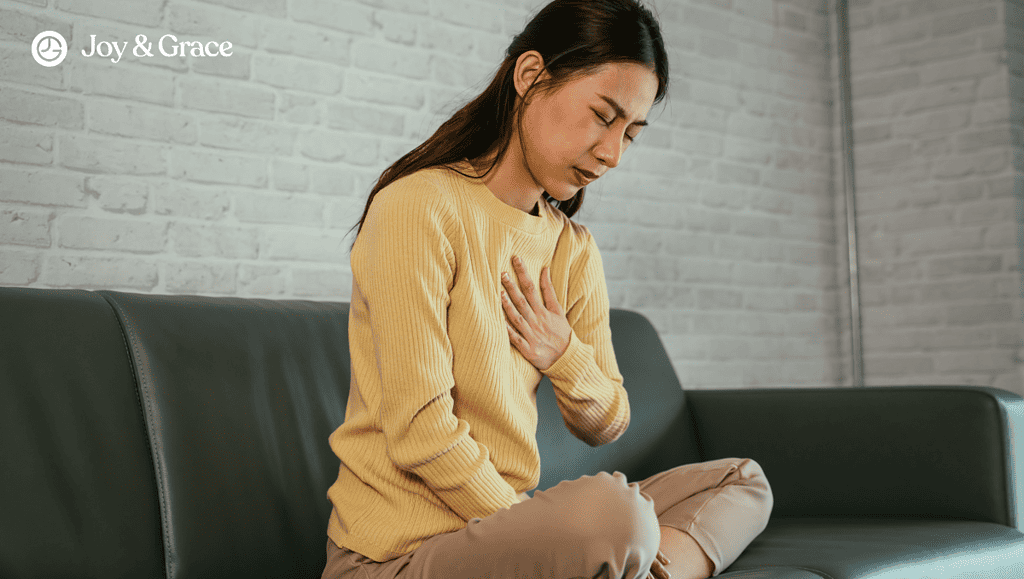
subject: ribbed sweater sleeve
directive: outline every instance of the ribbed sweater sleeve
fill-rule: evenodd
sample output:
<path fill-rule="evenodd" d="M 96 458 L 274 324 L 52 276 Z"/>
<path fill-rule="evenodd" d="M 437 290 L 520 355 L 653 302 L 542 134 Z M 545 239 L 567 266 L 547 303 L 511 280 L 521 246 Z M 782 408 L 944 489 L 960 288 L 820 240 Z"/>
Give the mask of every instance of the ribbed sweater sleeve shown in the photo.
<path fill-rule="evenodd" d="M 599 446 L 614 441 L 626 431 L 630 418 L 630 408 L 627 393 L 623 386 L 623 378 L 619 372 L 611 340 L 610 321 L 610 305 L 601 257 L 595 241 L 588 230 L 584 254 L 579 265 L 570 273 L 569 288 L 578 288 L 576 293 L 569 296 L 570 307 L 566 314 L 572 330 L 568 347 L 561 357 L 543 372 L 553 383 L 556 400 L 568 428 L 576 437 L 592 446 Z"/>
<path fill-rule="evenodd" d="M 380 387 L 379 421 L 386 441 L 387 457 L 401 470 L 415 474 L 462 519 L 483 518 L 519 502 L 516 491 L 499 475 L 489 456 L 489 449 L 470 437 L 470 424 L 453 413 L 453 352 L 448 332 L 447 315 L 457 264 L 452 241 L 459 233 L 460 224 L 455 209 L 430 180 L 414 177 L 405 181 L 405 185 L 377 195 L 371 204 L 360 235 L 360 252 L 353 251 L 353 277 L 367 303 Z"/>

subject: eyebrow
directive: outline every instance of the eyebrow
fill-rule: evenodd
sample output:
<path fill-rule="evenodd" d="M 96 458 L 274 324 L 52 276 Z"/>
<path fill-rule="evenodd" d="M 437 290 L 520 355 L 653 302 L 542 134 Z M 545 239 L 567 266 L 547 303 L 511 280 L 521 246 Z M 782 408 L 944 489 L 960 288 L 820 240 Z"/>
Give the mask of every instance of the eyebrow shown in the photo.
<path fill-rule="evenodd" d="M 600 94 L 596 95 L 607 102 L 615 111 L 618 116 L 626 117 L 626 114 L 623 108 L 614 100 L 607 96 Z M 638 121 L 634 121 L 631 125 L 648 126 L 648 122 L 645 120 Z"/>

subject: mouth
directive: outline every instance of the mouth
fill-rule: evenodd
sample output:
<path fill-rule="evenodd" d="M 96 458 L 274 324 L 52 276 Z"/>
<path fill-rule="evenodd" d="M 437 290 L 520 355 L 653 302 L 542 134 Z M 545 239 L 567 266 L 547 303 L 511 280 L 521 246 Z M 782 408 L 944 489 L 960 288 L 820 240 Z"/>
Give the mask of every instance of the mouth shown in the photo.
<path fill-rule="evenodd" d="M 596 179 L 598 176 L 585 172 L 577 167 L 573 167 L 574 171 L 575 171 L 580 185 L 585 186 Z"/>

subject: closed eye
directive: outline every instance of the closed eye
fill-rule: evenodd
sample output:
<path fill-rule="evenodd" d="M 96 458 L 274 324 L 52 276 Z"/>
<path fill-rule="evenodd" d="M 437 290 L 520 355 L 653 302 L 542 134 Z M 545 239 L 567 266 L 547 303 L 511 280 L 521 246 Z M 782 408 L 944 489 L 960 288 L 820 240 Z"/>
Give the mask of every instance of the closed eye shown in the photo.
<path fill-rule="evenodd" d="M 607 121 L 605 118 L 595 111 L 594 111 L 596 116 L 600 119 L 605 126 L 611 126 L 611 122 Z M 635 140 L 633 136 L 631 136 L 627 133 L 624 138 L 628 138 L 631 143 Z"/>

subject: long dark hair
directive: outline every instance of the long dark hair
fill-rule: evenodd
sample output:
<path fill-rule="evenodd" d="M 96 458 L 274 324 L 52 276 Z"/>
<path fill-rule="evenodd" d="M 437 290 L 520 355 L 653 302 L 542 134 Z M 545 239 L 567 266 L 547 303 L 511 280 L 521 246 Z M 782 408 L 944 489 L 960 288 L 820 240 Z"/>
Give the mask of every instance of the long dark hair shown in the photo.
<path fill-rule="evenodd" d="M 668 59 L 657 18 L 638 0 L 554 0 L 543 8 L 510 43 L 503 61 L 490 84 L 478 97 L 459 110 L 423 143 L 402 157 L 384 171 L 370 193 L 362 216 L 356 226 L 358 236 L 375 195 L 393 181 L 423 169 L 440 165 L 469 177 L 448 165 L 464 159 L 477 159 L 498 148 L 493 163 L 481 176 L 488 174 L 503 158 L 510 144 L 513 127 L 522 134 L 520 109 L 535 88 L 542 94 L 556 90 L 567 83 L 592 73 L 605 64 L 619 62 L 639 63 L 653 69 L 659 81 L 654 104 L 658 103 L 668 94 Z M 536 81 L 520 100 L 512 79 L 519 56 L 531 50 L 539 51 L 550 79 Z M 582 205 L 585 189 L 564 202 L 559 202 L 544 192 L 543 197 L 568 217 L 572 217 Z"/>

